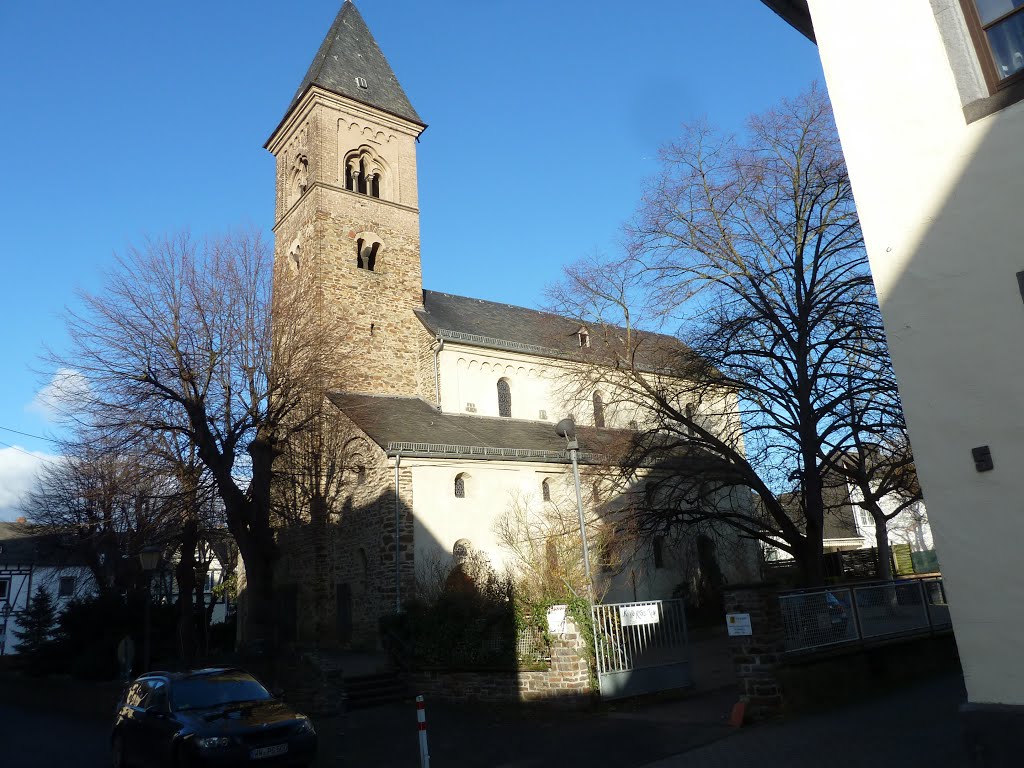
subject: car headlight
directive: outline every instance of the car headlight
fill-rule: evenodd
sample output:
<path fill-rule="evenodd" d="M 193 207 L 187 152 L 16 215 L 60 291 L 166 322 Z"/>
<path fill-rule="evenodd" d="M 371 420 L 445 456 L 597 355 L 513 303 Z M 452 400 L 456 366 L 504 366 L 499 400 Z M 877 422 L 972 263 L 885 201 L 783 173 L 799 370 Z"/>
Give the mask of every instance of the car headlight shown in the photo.
<path fill-rule="evenodd" d="M 231 738 L 219 736 L 197 738 L 195 741 L 198 747 L 202 749 L 210 749 L 221 748 L 230 746 L 232 742 Z"/>
<path fill-rule="evenodd" d="M 299 722 L 296 732 L 298 734 L 315 734 L 315 730 L 311 720 L 305 719 Z"/>

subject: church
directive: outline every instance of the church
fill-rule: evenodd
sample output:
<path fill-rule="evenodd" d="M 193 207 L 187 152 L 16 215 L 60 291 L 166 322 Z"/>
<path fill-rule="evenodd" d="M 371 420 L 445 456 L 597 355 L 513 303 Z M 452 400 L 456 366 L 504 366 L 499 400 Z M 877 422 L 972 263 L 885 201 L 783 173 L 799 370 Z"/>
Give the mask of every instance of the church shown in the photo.
<path fill-rule="evenodd" d="M 515 504 L 540 509 L 561 500 L 577 503 L 564 436 L 556 433 L 556 423 L 570 416 L 578 426 L 584 501 L 592 512 L 622 493 L 597 468 L 613 441 L 636 430 L 644 415 L 609 392 L 566 385 L 568 371 L 579 365 L 601 365 L 601 345 L 584 323 L 548 313 L 424 289 L 422 273 L 417 192 L 417 141 L 425 126 L 354 4 L 346 0 L 322 43 L 283 118 L 265 146 L 276 157 L 275 281 L 310 280 L 320 298 L 319 309 L 342 333 L 324 386 L 345 430 L 346 470 L 343 498 L 331 511 L 330 577 L 340 645 L 373 647 L 380 616 L 397 611 L 433 567 L 445 568 L 455 549 L 471 547 L 499 570 L 510 558 L 496 535 L 496 522 Z M 606 601 L 667 598 L 686 576 L 685 557 L 665 541 L 651 541 L 630 554 L 629 561 L 604 573 Z M 290 640 L 312 641 L 312 591 L 307 570 L 286 549 L 278 580 L 287 597 Z M 736 572 L 726 574 L 731 581 L 752 577 L 757 555 L 750 552 Z"/>

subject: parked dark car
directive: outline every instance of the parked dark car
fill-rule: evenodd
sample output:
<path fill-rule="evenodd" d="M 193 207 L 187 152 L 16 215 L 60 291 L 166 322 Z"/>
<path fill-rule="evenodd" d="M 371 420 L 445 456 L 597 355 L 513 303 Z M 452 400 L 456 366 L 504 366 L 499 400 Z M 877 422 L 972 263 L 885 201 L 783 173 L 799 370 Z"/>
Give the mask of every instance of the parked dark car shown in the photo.
<path fill-rule="evenodd" d="M 111 737 L 112 759 L 114 767 L 165 768 L 254 765 L 265 766 L 307 766 L 313 761 L 316 751 L 316 733 L 310 720 L 273 695 L 253 676 L 241 669 L 216 668 L 179 673 L 153 672 L 141 676 L 128 687 L 119 705 Z"/>

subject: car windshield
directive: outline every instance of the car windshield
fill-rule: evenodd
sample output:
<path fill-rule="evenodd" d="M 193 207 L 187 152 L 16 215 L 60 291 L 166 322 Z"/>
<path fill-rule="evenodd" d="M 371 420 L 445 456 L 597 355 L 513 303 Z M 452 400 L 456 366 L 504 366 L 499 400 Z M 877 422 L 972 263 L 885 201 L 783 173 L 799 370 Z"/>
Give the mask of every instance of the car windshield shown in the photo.
<path fill-rule="evenodd" d="M 172 687 L 173 710 L 177 711 L 218 707 L 227 704 L 268 700 L 273 697 L 259 682 L 245 672 L 233 671 L 184 679 L 173 682 Z"/>

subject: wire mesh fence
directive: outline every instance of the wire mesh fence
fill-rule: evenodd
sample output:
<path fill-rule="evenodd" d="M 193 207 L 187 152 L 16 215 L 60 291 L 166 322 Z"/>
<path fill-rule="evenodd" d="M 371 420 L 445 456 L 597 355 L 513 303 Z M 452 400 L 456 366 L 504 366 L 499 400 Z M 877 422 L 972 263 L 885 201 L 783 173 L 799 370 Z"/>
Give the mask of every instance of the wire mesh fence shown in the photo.
<path fill-rule="evenodd" d="M 779 599 L 785 636 L 785 647 L 788 652 L 808 651 L 848 643 L 894 636 L 921 634 L 949 629 L 951 622 L 942 578 L 930 578 L 845 587 L 835 587 L 780 594 Z"/>

